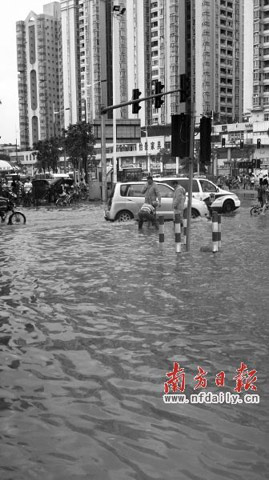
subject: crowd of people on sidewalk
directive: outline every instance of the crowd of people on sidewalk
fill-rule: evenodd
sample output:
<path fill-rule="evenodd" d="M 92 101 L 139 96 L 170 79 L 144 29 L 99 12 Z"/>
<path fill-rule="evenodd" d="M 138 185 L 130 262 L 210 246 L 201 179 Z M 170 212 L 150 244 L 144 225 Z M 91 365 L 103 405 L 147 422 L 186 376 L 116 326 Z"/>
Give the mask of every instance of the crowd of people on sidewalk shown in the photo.
<path fill-rule="evenodd" d="M 4 177 L 2 179 L 0 176 L 0 197 L 8 198 L 11 196 L 16 200 L 16 204 L 21 204 L 25 206 L 30 206 L 34 203 L 36 199 L 41 199 L 40 195 L 44 193 L 44 189 L 42 190 L 40 185 L 36 185 L 34 181 L 31 180 L 31 177 L 28 177 L 23 181 L 16 179 L 11 180 L 11 181 Z M 85 199 L 88 193 L 87 187 L 85 183 L 81 180 L 81 182 L 73 183 L 68 182 L 63 181 L 61 185 L 59 185 L 57 192 L 53 191 L 54 202 L 59 196 L 64 196 L 71 195 L 75 196 L 79 199 Z M 48 198 L 50 201 L 50 197 L 48 194 Z"/>
<path fill-rule="evenodd" d="M 0 178 L 0 196 L 6 198 L 11 194 L 16 197 L 19 201 L 23 200 L 24 198 L 32 192 L 32 183 L 30 177 L 28 177 L 24 182 L 20 180 L 14 179 L 10 182 L 5 178 Z"/>
<path fill-rule="evenodd" d="M 267 178 L 267 175 L 258 176 L 252 173 L 250 174 L 240 174 L 236 176 L 219 176 L 217 180 L 217 185 L 221 188 L 231 190 L 235 189 L 252 190 L 258 190 L 259 185 L 260 183 L 260 179 Z"/>

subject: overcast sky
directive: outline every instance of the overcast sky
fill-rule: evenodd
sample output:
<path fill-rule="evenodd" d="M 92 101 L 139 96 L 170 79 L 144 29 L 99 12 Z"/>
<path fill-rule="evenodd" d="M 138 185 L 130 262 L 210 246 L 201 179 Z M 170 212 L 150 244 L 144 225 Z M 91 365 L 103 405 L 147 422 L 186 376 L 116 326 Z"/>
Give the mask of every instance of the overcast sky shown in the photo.
<path fill-rule="evenodd" d="M 0 0 L 0 99 L 2 103 L 0 106 L 0 143 L 15 143 L 17 138 L 19 144 L 18 98 L 17 83 L 17 65 L 16 42 L 16 21 L 23 20 L 23 22 L 32 10 L 37 14 L 43 13 L 43 5 L 53 2 L 49 0 Z"/>

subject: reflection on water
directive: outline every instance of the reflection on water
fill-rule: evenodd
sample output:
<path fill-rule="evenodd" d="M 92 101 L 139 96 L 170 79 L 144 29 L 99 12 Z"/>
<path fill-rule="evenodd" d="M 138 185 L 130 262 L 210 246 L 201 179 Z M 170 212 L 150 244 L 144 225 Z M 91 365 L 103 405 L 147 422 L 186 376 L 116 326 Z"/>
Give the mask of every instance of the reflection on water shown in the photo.
<path fill-rule="evenodd" d="M 200 252 L 200 247 L 211 244 L 210 222 L 201 218 L 192 222 L 191 253 L 175 254 L 172 224 L 165 224 L 165 244 L 160 248 L 157 232 L 145 229 L 139 234 L 135 223 L 113 224 L 104 222 L 102 208 L 98 205 L 88 205 L 80 208 L 58 211 L 45 209 L 27 211 L 27 225 L 19 227 L 0 226 L 0 262 L 1 270 L 0 293 L 0 339 L 1 373 L 0 416 L 1 421 L 0 478 L 5 480 L 44 479 L 148 480 L 153 479 L 259 480 L 268 478 L 268 447 L 266 441 L 268 422 L 268 386 L 266 379 L 268 356 L 268 243 L 269 217 L 250 218 L 248 207 L 242 207 L 240 212 L 222 219 L 222 251 L 214 255 L 208 252 Z M 162 397 L 166 373 L 171 370 L 175 360 L 186 372 L 186 396 L 193 394 L 198 365 L 208 372 L 208 391 L 218 392 L 213 379 L 218 372 L 226 371 L 226 385 L 221 391 L 234 392 L 236 370 L 242 361 L 258 372 L 257 386 L 261 401 L 258 405 L 196 405 L 164 404 Z"/>

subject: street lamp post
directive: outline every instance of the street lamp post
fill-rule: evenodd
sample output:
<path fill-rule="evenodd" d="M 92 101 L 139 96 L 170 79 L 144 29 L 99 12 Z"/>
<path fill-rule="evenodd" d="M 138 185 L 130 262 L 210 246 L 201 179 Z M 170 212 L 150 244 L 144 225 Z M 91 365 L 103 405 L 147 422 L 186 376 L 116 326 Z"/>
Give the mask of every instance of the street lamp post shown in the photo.
<path fill-rule="evenodd" d="M 149 174 L 150 172 L 151 166 L 150 161 L 150 157 L 148 151 L 149 150 L 148 145 L 148 128 L 146 125 L 145 130 L 140 130 L 146 133 L 146 143 L 145 147 L 146 153 L 146 167 Z"/>
<path fill-rule="evenodd" d="M 55 116 L 58 114 L 60 114 L 65 111 L 70 111 L 70 109 L 68 106 L 67 108 L 59 110 L 60 111 L 55 111 L 53 112 L 54 116 L 53 119 L 54 117 L 54 134 L 56 137 L 56 133 Z M 64 144 L 64 173 L 66 173 L 66 152 L 65 141 Z"/>
<path fill-rule="evenodd" d="M 120 5 L 113 5 L 113 23 L 112 46 L 112 53 L 113 59 L 112 57 L 113 71 L 113 103 L 115 103 L 117 89 L 116 84 L 116 54 L 115 56 L 116 48 L 116 26 L 118 35 L 118 29 L 119 25 L 117 22 L 120 18 L 125 12 L 127 8 L 121 8 Z M 114 185 L 117 181 L 117 124 L 116 109 L 113 112 L 113 175 L 112 180 Z"/>
<path fill-rule="evenodd" d="M 94 99 L 94 91 L 93 89 L 94 85 L 101 84 L 107 82 L 107 79 L 104 79 L 96 81 L 91 84 L 86 84 L 87 88 L 91 88 L 92 86 L 92 99 Z M 87 97 L 85 102 L 86 108 L 85 117 L 87 123 L 88 115 L 88 106 Z M 100 92 L 101 100 L 101 107 L 102 105 L 103 100 L 102 95 L 102 85 L 101 88 L 101 94 Z M 92 121 L 94 118 L 94 108 L 93 106 L 92 115 Z"/>

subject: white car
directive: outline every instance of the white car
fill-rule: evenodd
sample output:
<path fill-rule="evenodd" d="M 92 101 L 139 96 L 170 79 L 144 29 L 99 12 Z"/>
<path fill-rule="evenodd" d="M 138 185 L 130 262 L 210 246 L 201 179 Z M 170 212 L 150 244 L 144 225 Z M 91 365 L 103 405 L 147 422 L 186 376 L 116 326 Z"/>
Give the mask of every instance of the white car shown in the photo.
<path fill-rule="evenodd" d="M 113 221 L 117 220 L 122 222 L 137 218 L 139 210 L 145 201 L 145 196 L 142 191 L 146 184 L 146 182 L 130 182 L 116 183 L 109 199 L 107 209 L 105 212 L 105 219 L 108 220 Z M 158 186 L 161 196 L 161 207 L 157 208 L 157 215 L 163 215 L 165 220 L 173 220 L 173 211 L 172 202 L 174 189 L 170 186 L 166 184 L 158 182 Z M 194 198 L 192 198 L 192 217 L 194 218 L 200 216 L 209 218 L 210 214 L 205 202 Z M 187 208 L 187 199 L 185 203 L 185 208 Z"/>
<path fill-rule="evenodd" d="M 240 207 L 240 201 L 236 194 L 232 192 L 222 189 L 217 186 L 212 182 L 206 178 L 202 177 L 193 177 L 192 194 L 193 197 L 200 200 L 204 200 L 210 196 L 212 200 L 211 206 L 212 210 L 216 211 L 219 213 L 228 213 L 233 211 Z M 187 177 L 159 177 L 153 179 L 157 183 L 161 182 L 172 186 L 175 180 L 176 181 L 185 188 L 186 192 L 188 192 L 189 178 Z"/>

